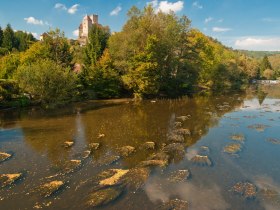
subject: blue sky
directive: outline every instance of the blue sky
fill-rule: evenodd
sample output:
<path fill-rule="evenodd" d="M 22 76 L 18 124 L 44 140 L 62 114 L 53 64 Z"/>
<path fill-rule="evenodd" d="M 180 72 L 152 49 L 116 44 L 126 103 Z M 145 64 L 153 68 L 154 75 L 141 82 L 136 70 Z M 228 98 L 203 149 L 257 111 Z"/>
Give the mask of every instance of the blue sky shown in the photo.
<path fill-rule="evenodd" d="M 110 26 L 112 31 L 120 31 L 126 20 L 126 12 L 134 5 L 142 9 L 149 2 L 153 4 L 156 10 L 161 10 L 166 12 L 173 10 L 176 14 L 188 16 L 192 21 L 192 27 L 197 28 L 206 34 L 217 39 L 226 45 L 238 49 L 261 50 L 280 50 L 280 0 L 163 0 L 165 1 L 157 0 L 0 0 L 0 24 L 3 28 L 9 22 L 15 30 L 24 30 L 38 35 L 52 28 L 59 28 L 64 31 L 67 37 L 74 38 L 74 32 L 78 27 L 80 22 L 85 14 L 90 14 L 94 13 L 99 15 L 99 19 L 101 24 Z"/>

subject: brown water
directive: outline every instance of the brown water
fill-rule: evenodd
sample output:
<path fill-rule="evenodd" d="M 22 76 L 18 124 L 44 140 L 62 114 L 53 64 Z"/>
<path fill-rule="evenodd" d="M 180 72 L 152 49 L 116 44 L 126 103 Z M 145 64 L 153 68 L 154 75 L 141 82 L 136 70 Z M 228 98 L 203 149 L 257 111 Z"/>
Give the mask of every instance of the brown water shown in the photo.
<path fill-rule="evenodd" d="M 186 135 L 184 143 L 185 151 L 184 155 L 173 154 L 166 167 L 152 167 L 149 177 L 139 189 L 132 189 L 126 186 L 110 186 L 106 188 L 121 189 L 121 195 L 108 204 L 99 206 L 100 209 L 157 209 L 164 203 L 175 198 L 188 201 L 190 209 L 198 210 L 247 209 L 262 209 L 273 210 L 280 209 L 280 132 L 280 87 L 263 86 L 256 88 L 250 88 L 244 93 L 222 95 L 198 96 L 173 100 L 144 101 L 140 103 L 136 103 L 126 100 L 99 102 L 91 102 L 76 104 L 64 109 L 46 112 L 38 109 L 19 110 L 8 110 L 0 112 L 0 152 L 14 154 L 11 158 L 4 162 L 0 163 L 0 174 L 22 173 L 23 177 L 12 185 L 4 188 L 0 188 L 0 209 L 31 209 L 35 208 L 52 209 L 83 209 L 88 208 L 87 202 L 90 194 L 99 190 L 95 183 L 91 181 L 100 173 L 108 169 L 132 169 L 139 166 L 141 162 L 162 150 L 165 144 L 170 144 L 166 138 L 172 132 L 178 116 L 189 116 L 180 127 L 190 129 L 191 135 Z M 253 183 L 258 188 L 255 197 L 249 199 L 233 191 L 232 187 L 239 181 Z M 64 187 L 46 199 L 42 196 L 38 187 L 52 180 L 60 180 L 66 183 Z M 235 155 L 226 154 L 223 149 L 227 144 L 235 142 L 230 137 L 235 134 L 242 134 L 245 138 L 240 152 Z M 135 147 L 136 152 L 127 157 L 122 158 L 110 164 L 105 164 L 106 160 L 114 155 L 118 155 L 119 148 L 127 145 Z M 180 182 L 170 182 L 170 173 L 178 170 L 188 169 L 191 174 L 190 179 Z M 82 160 L 82 166 L 70 173 L 64 174 L 65 163 L 71 159 Z M 196 154 L 207 155 L 212 162 L 212 166 L 204 166 L 190 161 Z M 82 159 L 83 152 L 88 149 L 88 145 L 95 142 L 100 143 L 100 148 L 92 153 L 87 159 Z M 156 146 L 155 150 L 146 150 L 141 146 L 148 141 L 154 141 Z M 70 148 L 63 148 L 63 143 L 68 140 L 73 140 L 75 145 Z M 273 190 L 273 197 L 267 197 L 262 194 L 263 189 Z M 201 146 L 207 146 L 209 151 L 203 151 Z M 261 125 L 259 130 L 254 129 L 254 125 Z M 97 138 L 101 134 L 105 134 L 104 138 Z"/>

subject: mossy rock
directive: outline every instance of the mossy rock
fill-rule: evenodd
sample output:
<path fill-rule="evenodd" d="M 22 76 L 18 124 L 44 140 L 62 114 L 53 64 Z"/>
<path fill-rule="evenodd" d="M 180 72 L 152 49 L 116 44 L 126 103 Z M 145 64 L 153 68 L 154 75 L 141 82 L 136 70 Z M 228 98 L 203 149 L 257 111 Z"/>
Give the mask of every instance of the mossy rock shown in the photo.
<path fill-rule="evenodd" d="M 129 146 L 125 146 L 120 148 L 119 147 L 118 152 L 121 157 L 127 157 L 134 153 L 135 151 L 136 153 L 136 151 L 135 147 Z"/>
<path fill-rule="evenodd" d="M 196 155 L 191 159 L 191 163 L 192 162 L 197 165 L 202 166 L 212 166 L 212 163 L 209 157 L 205 155 Z"/>
<path fill-rule="evenodd" d="M 144 186 L 144 185 L 148 179 L 151 171 L 149 168 L 143 167 L 138 167 L 136 168 L 130 169 L 122 178 L 123 184 L 129 189 L 134 191 L 139 189 Z"/>
<path fill-rule="evenodd" d="M 177 170 L 173 172 L 172 172 L 168 178 L 168 181 L 174 183 L 183 182 L 187 180 L 190 176 L 190 171 L 188 170 Z"/>
<path fill-rule="evenodd" d="M 10 159 L 12 155 L 4 152 L 0 152 L 0 163 L 5 161 L 9 159 L 9 157 Z"/>
<path fill-rule="evenodd" d="M 241 144 L 237 143 L 231 143 L 227 145 L 226 145 L 223 150 L 225 153 L 231 154 L 235 154 L 241 151 Z"/>
<path fill-rule="evenodd" d="M 113 201 L 117 199 L 122 193 L 122 188 L 107 188 L 105 189 L 101 189 L 90 194 L 88 198 L 87 205 L 88 206 L 94 208 L 92 207 L 97 207 L 102 206 L 108 204 Z"/>
<path fill-rule="evenodd" d="M 187 201 L 182 200 L 178 199 L 173 199 L 169 201 L 164 203 L 157 208 L 157 210 L 187 210 L 189 209 L 189 205 Z"/>

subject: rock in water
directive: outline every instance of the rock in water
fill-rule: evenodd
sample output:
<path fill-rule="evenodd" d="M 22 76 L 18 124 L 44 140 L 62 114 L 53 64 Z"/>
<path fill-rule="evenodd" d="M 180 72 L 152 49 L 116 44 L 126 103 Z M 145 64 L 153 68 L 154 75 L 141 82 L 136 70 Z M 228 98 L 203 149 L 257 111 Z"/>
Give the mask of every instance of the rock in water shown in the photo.
<path fill-rule="evenodd" d="M 196 155 L 191 159 L 192 162 L 198 165 L 205 166 L 211 166 L 212 164 L 212 163 L 208 156 Z"/>
<path fill-rule="evenodd" d="M 174 129 L 174 133 L 178 134 L 179 135 L 191 135 L 191 133 L 189 129 L 185 128 L 180 128 L 175 130 Z"/>
<path fill-rule="evenodd" d="M 280 140 L 275 138 L 269 138 L 267 139 L 266 140 L 266 141 L 272 143 L 272 144 L 276 144 L 280 145 Z"/>
<path fill-rule="evenodd" d="M 173 172 L 172 172 L 168 179 L 168 181 L 175 183 L 180 182 L 186 181 L 189 177 L 190 175 L 190 171 L 188 170 L 178 170 Z"/>
<path fill-rule="evenodd" d="M 112 155 L 108 155 L 110 156 L 106 156 L 101 159 L 102 160 L 97 161 L 97 165 L 100 166 L 105 165 L 109 165 L 114 163 L 120 159 L 120 156 Z"/>
<path fill-rule="evenodd" d="M 190 118 L 190 115 L 186 116 L 182 116 L 176 117 L 177 120 L 185 122 L 183 121 L 185 121 Z"/>
<path fill-rule="evenodd" d="M 145 142 L 142 146 L 142 148 L 149 150 L 154 150 L 155 148 L 155 142 L 149 141 L 150 142 Z"/>
<path fill-rule="evenodd" d="M 232 140 L 239 141 L 243 142 L 245 139 L 244 135 L 242 134 L 234 134 L 230 136 Z"/>
<path fill-rule="evenodd" d="M 7 153 L 1 152 L 0 153 L 0 163 L 5 161 L 11 157 L 12 155 Z"/>
<path fill-rule="evenodd" d="M 125 146 L 118 149 L 118 151 L 120 156 L 123 157 L 127 157 L 136 151 L 136 149 L 134 147 L 130 146 Z"/>
<path fill-rule="evenodd" d="M 113 201 L 119 197 L 121 195 L 122 191 L 121 189 L 109 188 L 105 188 L 107 189 L 102 189 L 94 192 L 89 195 L 89 198 L 87 202 L 87 205 L 91 207 L 96 207 L 100 206 L 105 205 Z"/>
<path fill-rule="evenodd" d="M 255 198 L 257 193 L 257 189 L 256 186 L 251 183 L 247 182 L 239 182 L 235 184 L 232 188 L 233 191 L 239 194 L 245 198 L 248 199 Z"/>
<path fill-rule="evenodd" d="M 139 164 L 140 167 L 151 167 L 155 166 L 164 167 L 168 164 L 168 161 L 162 160 L 148 160 L 144 161 L 141 161 Z"/>
<path fill-rule="evenodd" d="M 174 133 L 170 133 L 167 137 L 167 140 L 172 143 L 184 143 L 185 141 L 185 139 L 183 135 Z"/>
<path fill-rule="evenodd" d="M 241 151 L 241 144 L 237 143 L 231 143 L 227 145 L 226 145 L 223 150 L 225 152 L 231 154 L 235 154 Z"/>
<path fill-rule="evenodd" d="M 98 143 L 91 143 L 90 145 L 89 143 L 89 148 L 92 150 L 97 150 L 100 146 L 100 144 Z"/>
<path fill-rule="evenodd" d="M 90 150 L 86 150 L 83 152 L 82 159 L 86 159 L 90 156 L 91 152 Z"/>
<path fill-rule="evenodd" d="M 60 189 L 61 189 L 61 188 L 64 184 L 64 182 L 62 181 L 51 181 L 51 182 L 44 184 L 41 186 L 39 188 L 41 195 L 45 197 L 48 197 L 52 195 Z"/>
<path fill-rule="evenodd" d="M 163 148 L 163 152 L 167 153 L 169 156 L 174 158 L 177 157 L 183 157 L 185 154 L 185 149 L 183 144 L 179 143 L 172 143 L 170 144 L 169 144 Z"/>
<path fill-rule="evenodd" d="M 144 168 L 138 167 L 140 168 L 134 168 L 129 170 L 122 179 L 124 184 L 131 190 L 137 190 L 141 188 L 146 182 L 149 177 L 150 173 L 150 169 L 148 168 Z"/>
<path fill-rule="evenodd" d="M 79 168 L 80 167 L 82 162 L 80 161 L 82 160 L 71 160 L 65 164 L 64 172 L 65 174 L 70 173 Z"/>
<path fill-rule="evenodd" d="M 16 181 L 22 177 L 22 174 L 20 173 L 16 174 L 0 174 L 0 188 L 3 188 L 13 184 Z"/>
<path fill-rule="evenodd" d="M 63 144 L 63 145 L 65 148 L 69 148 L 73 146 L 74 144 L 74 142 L 72 141 L 65 141 Z"/>
<path fill-rule="evenodd" d="M 161 210 L 186 210 L 190 209 L 188 207 L 189 205 L 187 201 L 176 199 L 172 199 L 174 200 L 171 200 L 163 204 L 156 209 Z"/>
<path fill-rule="evenodd" d="M 99 182 L 99 185 L 106 186 L 112 186 L 119 183 L 120 179 L 126 174 L 130 171 L 129 170 L 115 169 L 108 169 L 110 170 L 115 174 L 110 177 L 105 179 L 104 179 Z"/>

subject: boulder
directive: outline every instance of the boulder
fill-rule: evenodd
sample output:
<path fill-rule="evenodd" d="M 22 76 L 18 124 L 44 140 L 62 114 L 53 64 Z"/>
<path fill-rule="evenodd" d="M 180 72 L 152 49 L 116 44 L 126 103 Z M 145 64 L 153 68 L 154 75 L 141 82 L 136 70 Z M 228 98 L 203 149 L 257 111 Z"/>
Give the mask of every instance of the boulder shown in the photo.
<path fill-rule="evenodd" d="M 0 188 L 2 188 L 12 185 L 14 183 L 22 177 L 22 174 L 20 173 L 16 173 L 18 174 L 0 174 Z"/>
<path fill-rule="evenodd" d="M 12 155 L 4 152 L 0 152 L 0 163 L 5 161 L 9 159 Z"/>
<path fill-rule="evenodd" d="M 82 161 L 80 160 L 71 160 L 67 162 L 66 163 L 64 167 L 63 172 L 65 174 L 70 173 L 74 171 L 80 167 L 82 163 Z"/>
<path fill-rule="evenodd" d="M 59 181 L 55 180 L 57 181 L 52 181 L 48 183 L 44 184 L 43 185 L 39 187 L 40 193 L 42 196 L 47 197 L 51 196 L 52 195 L 60 189 L 61 189 L 64 184 L 64 182 L 63 181 Z"/>
<path fill-rule="evenodd" d="M 119 147 L 118 152 L 121 157 L 127 157 L 129 156 L 137 150 L 133 147 L 131 146 L 125 146 L 120 148 Z"/>
<path fill-rule="evenodd" d="M 227 145 L 226 145 L 223 150 L 225 153 L 231 154 L 235 154 L 241 151 L 241 144 L 237 143 L 231 143 Z"/>
<path fill-rule="evenodd" d="M 188 170 L 179 170 L 172 172 L 168 178 L 168 181 L 175 183 L 182 182 L 186 181 L 190 176 L 190 171 Z"/>
<path fill-rule="evenodd" d="M 148 160 L 144 161 L 141 161 L 139 164 L 140 167 L 151 167 L 155 166 L 164 167 L 168 164 L 168 161 L 162 160 Z"/>
<path fill-rule="evenodd" d="M 121 157 L 117 155 L 108 155 L 103 157 L 101 158 L 103 159 L 98 160 L 97 163 L 98 166 L 109 165 L 114 163 L 120 159 Z"/>
<path fill-rule="evenodd" d="M 211 166 L 212 164 L 212 163 L 208 156 L 204 155 L 195 155 L 191 160 L 194 164 L 202 166 Z"/>
<path fill-rule="evenodd" d="M 145 142 L 142 146 L 142 148 L 149 150 L 154 150 L 155 148 L 155 142 L 149 141 L 147 142 Z"/>
<path fill-rule="evenodd" d="M 89 147 L 89 149 L 93 150 L 97 150 L 100 146 L 100 144 L 98 143 L 90 143 L 88 147 Z"/>
<path fill-rule="evenodd" d="M 242 143 L 245 139 L 245 138 L 243 134 L 234 134 L 230 136 L 231 139 L 237 141 L 241 141 Z"/>
<path fill-rule="evenodd" d="M 115 200 L 121 195 L 122 191 L 122 189 L 120 188 L 107 188 L 105 189 L 101 189 L 90 194 L 87 202 L 87 206 L 92 207 L 97 207 L 105 205 Z"/>
<path fill-rule="evenodd" d="M 139 189 L 144 186 L 144 185 L 149 177 L 150 173 L 150 169 L 145 167 L 139 167 L 128 170 L 128 174 L 127 172 L 122 179 L 125 186 L 129 189 L 134 191 Z"/>
<path fill-rule="evenodd" d="M 65 148 L 69 148 L 73 146 L 74 144 L 74 142 L 72 141 L 65 141 L 63 144 L 63 145 Z"/>
<path fill-rule="evenodd" d="M 235 184 L 232 188 L 232 189 L 235 193 L 239 194 L 245 198 L 247 199 L 251 199 L 256 197 L 257 193 L 257 188 L 254 184 L 247 182 L 239 182 Z"/>
<path fill-rule="evenodd" d="M 104 179 L 99 182 L 99 185 L 104 186 L 111 186 L 115 185 L 119 183 L 121 178 L 129 172 L 129 170 L 117 169 L 108 169 L 111 170 L 114 174 L 108 178 Z"/>

